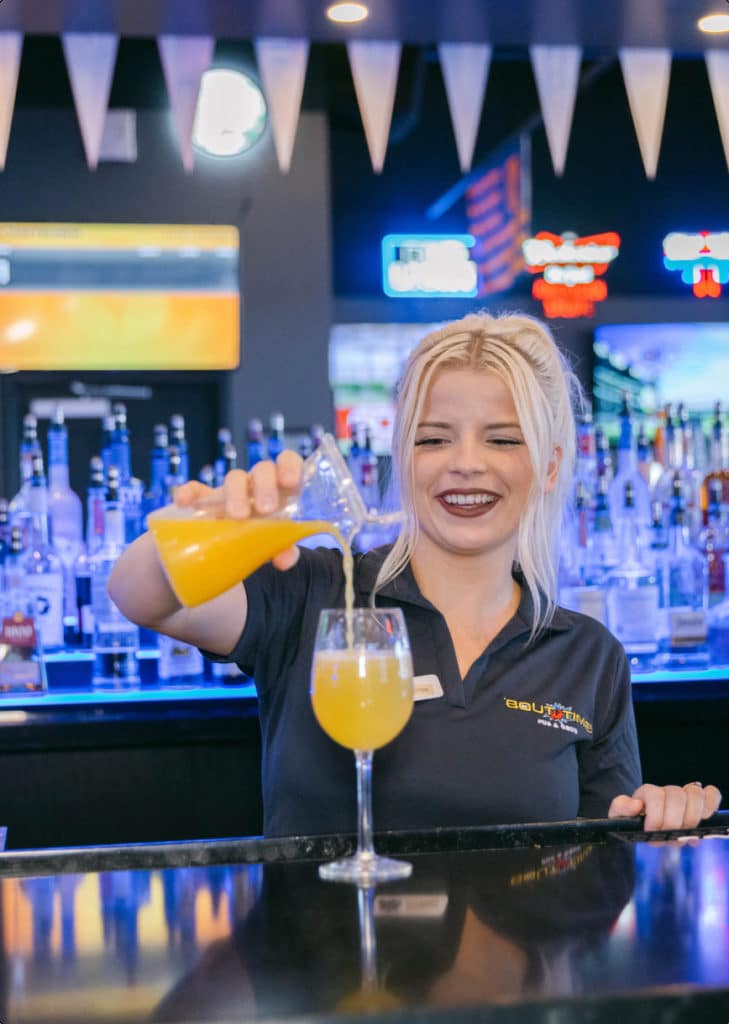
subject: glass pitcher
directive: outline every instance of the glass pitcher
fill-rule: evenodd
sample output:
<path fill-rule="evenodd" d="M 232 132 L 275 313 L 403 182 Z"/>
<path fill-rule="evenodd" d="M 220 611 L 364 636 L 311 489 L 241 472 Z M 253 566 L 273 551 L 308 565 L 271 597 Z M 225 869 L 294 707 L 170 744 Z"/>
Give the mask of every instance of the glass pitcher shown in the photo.
<path fill-rule="evenodd" d="M 220 498 L 187 508 L 169 505 L 148 515 L 147 526 L 152 534 L 165 572 L 178 600 L 187 607 L 197 606 L 228 590 L 273 557 L 305 537 L 327 532 L 332 533 L 348 545 L 365 525 L 390 526 L 401 521 L 401 513 L 380 514 L 368 510 L 333 437 L 325 433 L 317 450 L 303 462 L 300 487 L 284 499 L 283 504 L 269 516 L 254 515 L 245 519 L 225 519 Z"/>

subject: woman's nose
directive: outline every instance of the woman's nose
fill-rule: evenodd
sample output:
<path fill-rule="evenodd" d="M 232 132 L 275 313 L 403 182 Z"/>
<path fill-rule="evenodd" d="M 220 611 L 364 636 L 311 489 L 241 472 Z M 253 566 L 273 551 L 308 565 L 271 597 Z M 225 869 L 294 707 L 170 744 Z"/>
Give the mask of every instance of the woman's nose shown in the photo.
<path fill-rule="evenodd" d="M 454 457 L 452 467 L 455 471 L 466 474 L 482 473 L 488 466 L 488 459 L 486 447 L 479 439 L 465 436 L 457 440 L 453 448 Z"/>

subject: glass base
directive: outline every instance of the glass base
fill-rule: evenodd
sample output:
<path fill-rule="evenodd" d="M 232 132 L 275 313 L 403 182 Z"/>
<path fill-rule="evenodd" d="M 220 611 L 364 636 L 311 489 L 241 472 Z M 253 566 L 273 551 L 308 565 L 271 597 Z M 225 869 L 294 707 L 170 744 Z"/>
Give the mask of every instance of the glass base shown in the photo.
<path fill-rule="evenodd" d="M 368 886 L 378 882 L 407 878 L 412 874 L 412 863 L 392 859 L 371 854 L 356 854 L 351 857 L 345 858 L 319 866 L 318 872 L 320 877 L 324 880 L 349 882 L 364 886 Z"/>

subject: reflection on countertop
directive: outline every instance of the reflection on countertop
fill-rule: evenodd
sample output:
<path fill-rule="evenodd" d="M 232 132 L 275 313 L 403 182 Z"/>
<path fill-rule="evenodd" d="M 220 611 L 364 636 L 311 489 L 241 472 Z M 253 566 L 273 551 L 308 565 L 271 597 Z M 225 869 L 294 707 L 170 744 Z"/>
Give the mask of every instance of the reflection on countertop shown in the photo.
<path fill-rule="evenodd" d="M 650 845 L 643 842 L 572 843 L 561 846 L 416 854 L 413 878 L 367 890 L 318 880 L 315 862 L 227 865 L 5 878 L 0 883 L 4 948 L 0 1017 L 5 1024 L 75 1021 L 231 1021 L 340 1013 L 386 1013 L 428 1008 L 452 1011 L 457 1007 L 543 1005 L 562 1000 L 641 998 L 657 991 L 725 989 L 729 1004 L 729 847 L 726 834 L 679 843 Z"/>

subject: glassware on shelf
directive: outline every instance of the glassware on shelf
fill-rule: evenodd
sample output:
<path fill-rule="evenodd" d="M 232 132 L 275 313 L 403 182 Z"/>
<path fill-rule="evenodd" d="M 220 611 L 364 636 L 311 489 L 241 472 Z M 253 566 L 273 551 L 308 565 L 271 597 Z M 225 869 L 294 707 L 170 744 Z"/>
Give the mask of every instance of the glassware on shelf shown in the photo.
<path fill-rule="evenodd" d="M 314 714 L 325 733 L 336 742 L 354 752 L 357 778 L 358 834 L 357 850 L 353 856 L 320 866 L 319 875 L 326 880 L 354 882 L 361 885 L 410 876 L 413 867 L 408 863 L 376 855 L 373 845 L 371 782 L 373 751 L 392 741 L 408 723 L 413 707 L 412 664 L 409 641 L 402 612 L 398 609 L 326 609 L 321 612 L 316 636 L 311 681 L 311 697 Z"/>

